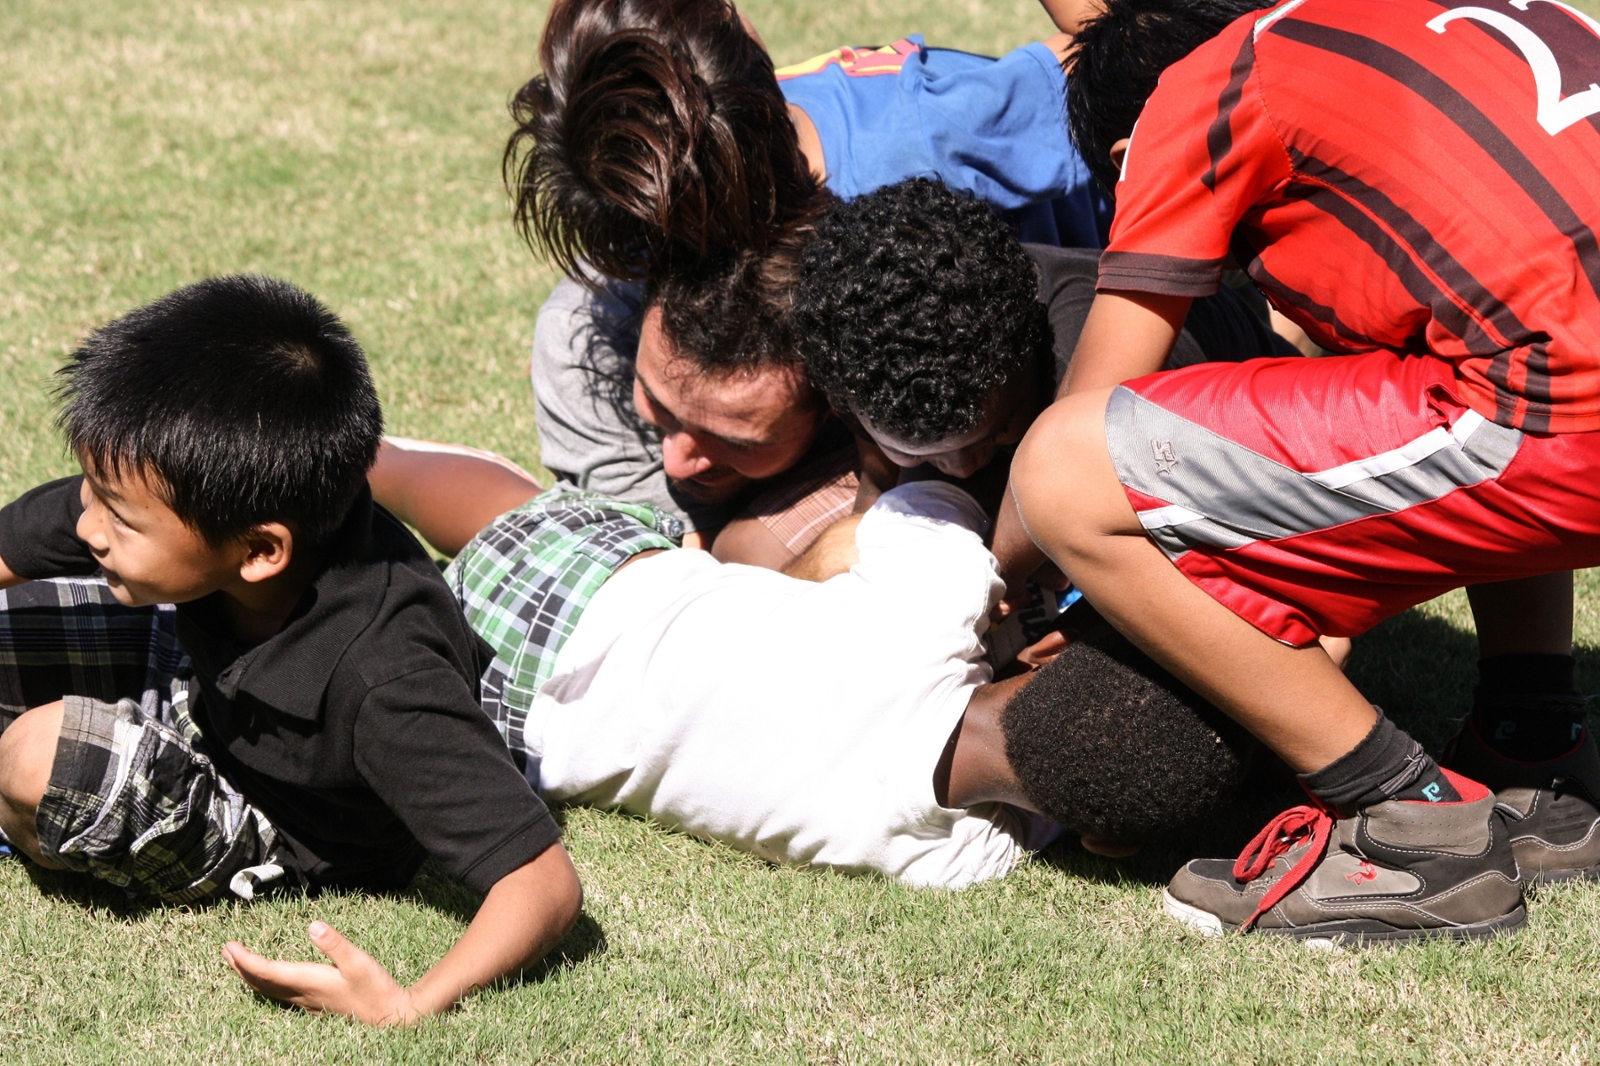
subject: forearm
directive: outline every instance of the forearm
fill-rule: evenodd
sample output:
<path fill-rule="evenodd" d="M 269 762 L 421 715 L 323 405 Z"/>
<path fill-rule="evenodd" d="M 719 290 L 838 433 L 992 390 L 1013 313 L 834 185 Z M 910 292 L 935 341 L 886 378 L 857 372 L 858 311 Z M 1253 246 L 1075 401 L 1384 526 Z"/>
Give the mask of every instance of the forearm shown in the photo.
<path fill-rule="evenodd" d="M 537 495 L 541 486 L 514 465 L 467 450 L 432 450 L 452 447 L 415 442 L 396 443 L 386 439 L 368 476 L 374 499 L 416 529 L 437 551 L 454 556 L 491 520 Z"/>
<path fill-rule="evenodd" d="M 0 558 L 0 589 L 12 587 L 23 582 L 28 579 L 20 577 L 10 570 L 3 558 Z"/>
<path fill-rule="evenodd" d="M 557 842 L 531 862 L 500 880 L 490 891 L 465 933 L 432 969 L 407 990 L 411 1008 L 418 1018 L 440 1013 L 474 991 L 521 970 L 545 956 L 575 923 L 582 905 L 582 888 L 566 850 Z"/>
<path fill-rule="evenodd" d="M 1192 303 L 1190 298 L 1133 292 L 1102 292 L 1096 296 L 1056 398 L 1074 393 L 1111 386 L 1160 370 L 1169 356 Z"/>
<path fill-rule="evenodd" d="M 874 441 L 858 433 L 855 440 L 860 468 L 857 497 L 852 513 L 863 513 L 872 506 L 882 494 L 897 486 L 902 475 L 902 469 L 891 461 Z"/>
<path fill-rule="evenodd" d="M 1023 525 L 1009 485 L 1003 496 L 995 524 L 991 546 L 1001 578 L 1006 583 L 1008 600 L 1020 592 L 1024 581 L 1047 561 L 1046 555 L 1033 541 Z"/>

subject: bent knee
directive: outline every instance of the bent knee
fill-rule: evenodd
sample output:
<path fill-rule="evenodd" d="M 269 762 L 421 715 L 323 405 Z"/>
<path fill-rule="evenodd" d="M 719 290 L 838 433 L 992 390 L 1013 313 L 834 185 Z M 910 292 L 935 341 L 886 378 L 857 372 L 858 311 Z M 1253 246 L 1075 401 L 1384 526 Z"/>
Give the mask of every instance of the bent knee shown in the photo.
<path fill-rule="evenodd" d="M 1048 541 L 1071 541 L 1084 536 L 1142 531 L 1118 479 L 1105 440 L 1105 412 L 1111 389 L 1081 392 L 1058 401 L 1038 417 L 1019 447 L 1012 465 L 1011 484 L 1019 511 L 1030 533 L 1049 551 Z"/>
<path fill-rule="evenodd" d="M 64 704 L 58 701 L 26 711 L 0 734 L 0 798 L 13 809 L 32 810 L 38 807 L 49 784 L 62 727 Z"/>

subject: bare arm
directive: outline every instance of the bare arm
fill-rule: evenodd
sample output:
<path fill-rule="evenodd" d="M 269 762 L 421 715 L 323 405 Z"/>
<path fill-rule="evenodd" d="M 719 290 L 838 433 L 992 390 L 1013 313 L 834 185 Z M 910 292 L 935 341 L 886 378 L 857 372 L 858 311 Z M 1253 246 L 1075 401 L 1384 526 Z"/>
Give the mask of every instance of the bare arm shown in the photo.
<path fill-rule="evenodd" d="M 1108 387 L 1159 370 L 1167 360 L 1193 301 L 1189 298 L 1133 292 L 1101 292 L 1095 297 L 1057 398 L 1085 390 Z"/>
<path fill-rule="evenodd" d="M 855 439 L 860 468 L 857 497 L 852 513 L 860 514 L 869 509 L 881 495 L 899 484 L 903 470 L 891 461 L 874 441 L 858 434 Z"/>
<path fill-rule="evenodd" d="M 1057 398 L 1088 389 L 1110 386 L 1160 369 L 1167 359 L 1184 322 L 1191 302 L 1189 298 L 1129 292 L 1109 292 L 1096 295 Z M 1052 566 L 1040 573 L 1049 561 L 1024 530 L 1009 485 L 996 518 L 992 549 L 1007 587 L 1002 613 L 1016 600 L 1026 579 L 1037 574 L 1041 586 L 1065 588 L 1063 575 Z"/>
<path fill-rule="evenodd" d="M 528 967 L 548 953 L 574 924 L 582 905 L 581 885 L 565 849 L 558 843 L 495 884 L 464 934 L 439 962 L 410 988 L 402 988 L 382 965 L 323 922 L 313 922 L 308 931 L 314 945 L 332 960 L 332 965 L 266 959 L 231 941 L 223 947 L 224 958 L 247 984 L 264 995 L 313 1011 L 343 1014 L 374 1026 L 408 1025 L 448 1009 L 475 990 Z"/>
<path fill-rule="evenodd" d="M 24 582 L 28 579 L 20 577 L 13 573 L 5 563 L 3 559 L 0 559 L 0 589 L 8 588 Z"/>
<path fill-rule="evenodd" d="M 446 450 L 423 450 L 384 440 L 368 478 L 375 500 L 421 533 L 441 553 L 454 556 L 491 520 L 533 498 L 542 489 L 532 477 L 512 464 L 469 449 Z M 422 449 L 449 449 L 453 447 L 423 444 Z"/>
<path fill-rule="evenodd" d="M 711 553 L 719 562 L 744 564 L 775 570 L 782 570 L 796 559 L 796 555 L 756 517 L 747 515 L 732 520 L 717 533 L 710 549 Z"/>
<path fill-rule="evenodd" d="M 1013 609 L 1027 605 L 1020 602 L 1024 589 L 1024 582 L 1032 576 L 1042 587 L 1059 590 L 1068 586 L 1065 577 L 1033 541 L 1023 526 L 1008 483 L 997 514 L 991 546 L 1000 576 L 1006 584 L 1006 593 L 998 608 L 1001 617 L 1009 615 Z"/>
<path fill-rule="evenodd" d="M 812 545 L 782 570 L 786 575 L 803 580 L 820 582 L 847 571 L 859 560 L 855 537 L 856 530 L 862 520 L 863 514 L 854 514 L 839 520 L 823 532 Z"/>

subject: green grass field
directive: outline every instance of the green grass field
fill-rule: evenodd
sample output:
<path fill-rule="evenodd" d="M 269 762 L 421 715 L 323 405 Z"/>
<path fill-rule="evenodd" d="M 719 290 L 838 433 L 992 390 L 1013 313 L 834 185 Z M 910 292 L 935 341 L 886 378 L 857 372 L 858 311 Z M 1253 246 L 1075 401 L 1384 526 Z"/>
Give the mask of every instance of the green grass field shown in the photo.
<path fill-rule="evenodd" d="M 585 917 L 547 967 L 412 1032 L 380 1032 L 282 1009 L 247 992 L 219 958 L 227 938 L 287 957 L 314 957 L 303 930 L 314 916 L 328 920 L 410 980 L 459 936 L 476 903 L 459 887 L 425 873 L 406 895 L 131 912 L 109 891 L 0 862 L 0 1058 L 9 1063 L 626 1062 L 1588 1062 L 1600 1060 L 1600 887 L 1537 888 L 1526 932 L 1502 942 L 1328 955 L 1256 939 L 1208 942 L 1185 934 L 1158 912 L 1159 886 L 1194 848 L 1231 854 L 1282 798 L 1258 791 L 1230 824 L 1116 865 L 1065 845 L 1002 882 L 957 894 L 911 891 L 884 882 L 778 868 L 608 812 L 566 811 L 567 841 L 588 889 Z M 311 0 L 281 3 L 0 0 L 0 497 L 72 469 L 50 425 L 49 374 L 90 327 L 178 284 L 216 272 L 268 271 L 307 286 L 345 317 L 374 359 L 392 432 L 467 442 L 538 462 L 525 368 L 536 310 L 555 278 L 514 239 L 498 174 L 508 94 L 531 74 L 544 5 L 488 0 Z M 752 1 L 746 6 L 781 64 L 848 42 L 879 43 L 918 30 L 934 42 L 994 53 L 1050 32 L 1033 0 Z M 1459 594 L 1403 616 L 1360 641 L 1353 670 L 1366 692 L 1431 745 L 1466 706 L 1475 646 Z M 1579 618 L 1584 685 L 1600 689 L 1600 588 L 1585 576 Z"/>

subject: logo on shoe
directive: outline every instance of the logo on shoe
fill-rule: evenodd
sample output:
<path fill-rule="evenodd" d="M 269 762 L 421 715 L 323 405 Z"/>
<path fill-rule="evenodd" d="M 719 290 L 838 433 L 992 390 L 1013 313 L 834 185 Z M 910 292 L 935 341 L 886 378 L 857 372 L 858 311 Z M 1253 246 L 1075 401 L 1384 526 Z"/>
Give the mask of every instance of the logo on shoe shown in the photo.
<path fill-rule="evenodd" d="M 1441 786 L 1439 782 L 1432 782 L 1420 789 L 1423 795 L 1430 803 L 1436 803 L 1442 801 Z"/>
<path fill-rule="evenodd" d="M 1356 870 L 1344 875 L 1346 879 L 1359 886 L 1364 883 L 1375 880 L 1378 875 L 1377 869 L 1370 862 L 1362 862 Z"/>

